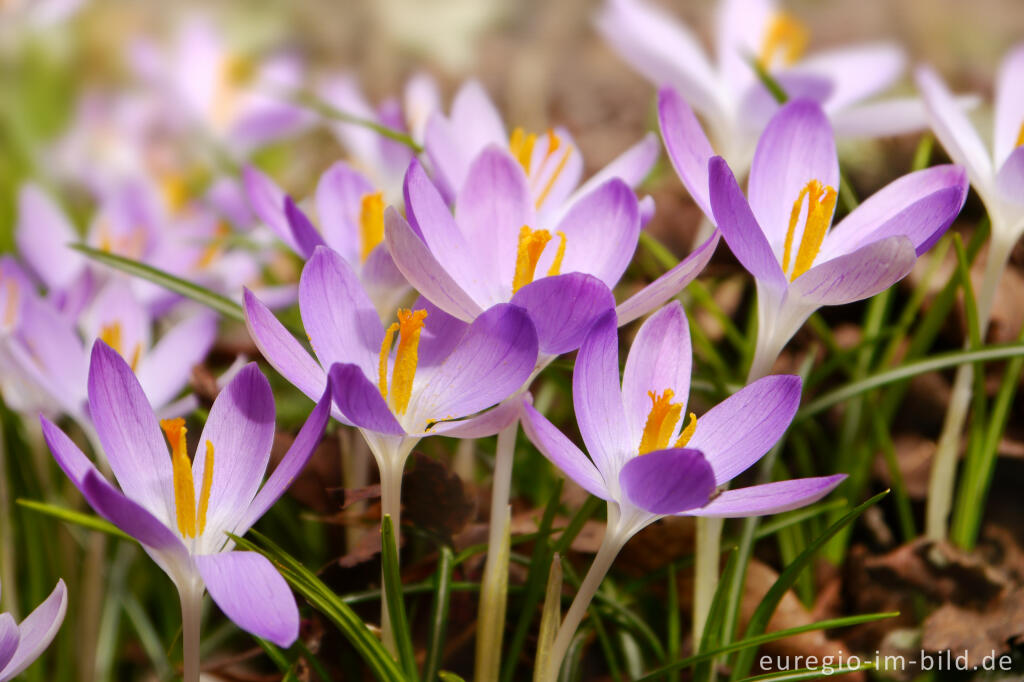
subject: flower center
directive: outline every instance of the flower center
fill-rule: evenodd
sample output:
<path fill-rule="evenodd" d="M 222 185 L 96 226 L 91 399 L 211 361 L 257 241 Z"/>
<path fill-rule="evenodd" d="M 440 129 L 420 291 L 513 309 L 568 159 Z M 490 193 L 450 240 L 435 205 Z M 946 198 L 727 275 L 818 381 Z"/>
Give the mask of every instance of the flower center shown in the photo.
<path fill-rule="evenodd" d="M 160 424 L 171 447 L 171 451 L 176 519 L 179 531 L 184 538 L 196 537 L 204 532 L 205 528 L 214 468 L 214 446 L 208 439 L 206 443 L 206 456 L 198 509 L 196 505 L 192 466 L 187 454 L 186 429 L 182 418 L 160 420 Z"/>
<path fill-rule="evenodd" d="M 365 262 L 374 248 L 384 240 L 384 231 L 383 214 L 384 206 L 381 192 L 367 194 L 362 197 L 359 221 L 360 228 L 361 262 Z"/>
<path fill-rule="evenodd" d="M 811 180 L 801 191 L 792 208 L 784 246 L 782 265 L 783 272 L 789 275 L 790 282 L 794 280 L 810 268 L 820 249 L 832 217 L 837 195 L 835 189 L 830 186 L 824 186 L 817 180 Z M 792 271 L 788 270 L 797 223 L 802 212 L 803 202 L 806 196 L 808 205 L 806 223 L 800 241 Z"/>
<path fill-rule="evenodd" d="M 120 321 L 116 321 L 110 324 L 102 326 L 100 331 L 99 338 L 129 362 L 130 366 L 133 371 L 137 370 L 138 363 L 141 355 L 142 347 L 141 343 L 137 343 L 132 351 L 130 359 L 125 353 L 123 345 L 123 328 Z"/>
<path fill-rule="evenodd" d="M 675 393 L 670 389 L 665 389 L 660 395 L 653 391 L 647 392 L 653 403 L 647 418 L 642 435 L 639 450 L 640 455 L 667 448 L 672 434 L 680 418 L 682 411 L 682 404 L 670 402 Z M 689 415 L 689 421 L 672 447 L 683 448 L 689 441 L 696 428 L 697 422 L 696 416 L 692 411 Z"/>
<path fill-rule="evenodd" d="M 520 230 L 512 289 L 513 293 L 517 292 L 521 287 L 531 283 L 534 279 L 536 267 L 545 248 L 552 237 L 548 230 L 532 230 L 528 225 L 523 225 Z M 552 276 L 559 274 L 566 246 L 566 236 L 563 231 L 556 232 L 560 240 L 558 248 L 547 275 Z"/>
<path fill-rule="evenodd" d="M 780 56 L 784 66 L 792 66 L 803 54 L 809 40 L 809 31 L 805 25 L 788 13 L 778 11 L 772 19 L 764 36 L 758 60 L 765 69 L 769 69 L 776 57 Z"/>
<path fill-rule="evenodd" d="M 538 139 L 537 134 L 526 134 L 522 127 L 517 127 L 510 136 L 509 149 L 533 184 L 544 182 L 535 200 L 535 208 L 539 209 L 552 190 L 554 185 L 566 166 L 572 151 L 571 146 L 566 146 L 563 152 L 559 156 L 558 152 L 562 147 L 562 139 L 550 128 L 545 135 L 548 141 L 546 151 L 534 170 L 533 165 L 533 151 Z M 556 164 L 551 168 L 551 163 Z M 534 174 L 531 178 L 531 170 Z M 557 157 L 557 161 L 552 160 Z"/>
<path fill-rule="evenodd" d="M 423 325 L 427 314 L 426 310 L 399 309 L 397 313 L 398 322 L 391 324 L 385 333 L 379 357 L 379 387 L 385 400 L 389 400 L 389 394 L 387 377 L 388 361 L 395 331 L 398 333 L 399 340 L 391 376 L 390 403 L 393 410 L 398 414 L 405 414 L 411 396 L 413 384 L 418 362 L 418 346 Z"/>

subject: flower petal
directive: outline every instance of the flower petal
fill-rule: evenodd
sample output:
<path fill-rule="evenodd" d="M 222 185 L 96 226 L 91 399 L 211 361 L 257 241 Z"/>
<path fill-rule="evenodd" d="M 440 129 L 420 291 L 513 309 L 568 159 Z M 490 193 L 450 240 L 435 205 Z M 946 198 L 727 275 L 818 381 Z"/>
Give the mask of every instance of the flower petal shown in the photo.
<path fill-rule="evenodd" d="M 1024 44 L 1017 44 L 1006 56 L 1001 64 L 995 88 L 994 151 L 995 168 L 999 168 L 1017 147 L 1017 141 L 1024 122 L 1024 92 L 1021 87 L 1024 77 Z"/>
<path fill-rule="evenodd" d="M 1014 149 L 1000 168 L 996 177 L 996 184 L 1002 199 L 1017 205 L 1024 204 L 1024 146 Z"/>
<path fill-rule="evenodd" d="M 712 147 L 693 111 L 679 93 L 671 87 L 665 87 L 658 94 L 658 117 L 661 132 L 668 155 L 677 174 L 698 206 L 710 220 L 714 220 L 710 204 L 709 189 L 708 162 L 714 154 Z"/>
<path fill-rule="evenodd" d="M 242 170 L 244 189 L 254 213 L 290 248 L 297 253 L 301 253 L 301 249 L 296 242 L 294 236 L 284 212 L 285 193 L 271 178 L 253 166 L 247 165 Z"/>
<path fill-rule="evenodd" d="M 614 308 L 614 297 L 606 285 L 594 276 L 579 273 L 545 277 L 523 287 L 512 297 L 511 303 L 525 308 L 529 313 L 537 332 L 541 353 L 548 355 L 557 355 L 574 350 L 579 347 L 588 331 L 598 317 Z"/>
<path fill-rule="evenodd" d="M 785 288 L 786 282 L 781 267 L 762 227 L 756 219 L 731 170 L 722 158 L 716 156 L 709 161 L 710 191 L 710 200 L 715 219 L 723 236 L 733 253 L 743 266 L 757 279 L 776 288 Z"/>
<path fill-rule="evenodd" d="M 622 303 L 617 306 L 616 310 L 620 327 L 650 312 L 677 294 L 701 273 L 713 255 L 720 239 L 721 233 L 717 228 L 708 239 L 678 264 Z"/>
<path fill-rule="evenodd" d="M 627 430 L 622 427 L 626 421 L 619 380 L 617 321 L 612 310 L 599 317 L 593 325 L 580 346 L 573 375 L 573 400 L 578 426 L 588 452 L 605 481 L 616 481 L 621 465 L 636 452 L 638 443 L 633 443 Z"/>
<path fill-rule="evenodd" d="M 854 251 L 837 257 L 813 267 L 790 284 L 789 292 L 791 296 L 816 305 L 841 305 L 871 297 L 890 287 L 909 273 L 917 259 L 915 246 L 906 236 L 896 235 L 867 244 Z"/>
<path fill-rule="evenodd" d="M 275 432 L 275 406 L 270 384 L 254 362 L 242 368 L 218 395 L 213 404 L 200 438 L 193 463 L 193 480 L 195 487 L 195 499 L 199 500 L 203 488 L 209 443 L 213 448 L 214 460 L 205 536 L 212 535 L 211 541 L 219 548 L 226 540 L 222 531 L 233 529 L 246 511 L 264 477 L 269 460 Z"/>
<path fill-rule="evenodd" d="M 623 427 L 630 430 L 633 442 L 639 445 L 652 402 L 649 392 L 661 394 L 668 388 L 674 392 L 673 402 L 682 404 L 683 416 L 679 423 L 685 422 L 685 409 L 689 392 L 692 357 L 691 343 L 688 322 L 682 306 L 678 301 L 674 301 L 657 312 L 642 324 L 627 355 L 622 382 L 622 398 L 626 421 Z"/>
<path fill-rule="evenodd" d="M 70 244 L 80 241 L 80 237 L 64 213 L 50 197 L 34 184 L 25 184 L 18 192 L 18 214 L 15 237 L 20 255 L 49 290 L 62 289 L 71 285 L 85 268 L 85 260 L 81 254 L 69 248 Z"/>
<path fill-rule="evenodd" d="M 247 328 L 251 337 L 265 359 L 286 379 L 313 400 L 324 392 L 327 384 L 326 372 L 284 327 L 267 307 L 247 288 L 244 292 L 244 308 Z"/>
<path fill-rule="evenodd" d="M 550 422 L 530 405 L 524 405 L 522 425 L 526 436 L 538 449 L 541 453 L 567 476 L 593 495 L 602 499 L 609 499 L 609 493 L 601 474 L 590 459 Z"/>
<path fill-rule="evenodd" d="M 781 254 L 794 203 L 809 181 L 816 180 L 837 190 L 839 186 L 839 170 L 832 128 L 820 106 L 815 102 L 804 99 L 795 99 L 784 105 L 773 117 L 764 131 L 757 145 L 749 178 L 748 193 L 750 207 L 774 252 Z"/>
<path fill-rule="evenodd" d="M 67 606 L 67 589 L 63 580 L 59 580 L 48 597 L 25 618 L 18 626 L 19 637 L 16 650 L 0 671 L 0 679 L 8 680 L 17 676 L 39 657 L 52 641 L 63 623 Z"/>
<path fill-rule="evenodd" d="M 825 105 L 827 112 L 837 111 L 881 93 L 893 86 L 901 77 L 906 66 L 906 57 L 902 49 L 897 45 L 886 43 L 874 43 L 819 52 L 801 61 L 797 69 L 802 72 L 818 73 L 828 78 L 834 87 Z"/>
<path fill-rule="evenodd" d="M 513 395 L 511 398 L 494 407 L 474 416 L 464 419 L 434 423 L 423 435 L 439 435 L 457 438 L 480 438 L 494 435 L 520 417 L 522 409 L 522 397 Z"/>
<path fill-rule="evenodd" d="M 565 202 L 570 205 L 599 186 L 614 178 L 618 178 L 631 187 L 636 187 L 647 177 L 657 160 L 660 149 L 658 138 L 654 133 L 647 133 L 642 139 L 614 159 L 577 188 Z"/>
<path fill-rule="evenodd" d="M 171 460 L 152 409 L 138 380 L 124 359 L 104 342 L 97 340 L 93 346 L 88 379 L 88 403 L 91 416 L 111 469 L 125 493 L 160 519 L 174 519 Z"/>
<path fill-rule="evenodd" d="M 317 247 L 326 245 L 322 237 L 305 213 L 297 206 L 290 196 L 285 196 L 284 203 L 284 212 L 295 243 L 299 250 L 299 255 L 306 259 L 310 258 Z"/>
<path fill-rule="evenodd" d="M 685 512 L 683 515 L 726 518 L 757 516 L 779 513 L 802 507 L 817 501 L 833 490 L 846 477 L 845 473 L 832 476 L 789 480 L 725 491 L 701 508 Z"/>
<path fill-rule="evenodd" d="M 337 161 L 321 175 L 316 190 L 315 199 L 320 228 L 324 238 L 330 246 L 350 262 L 356 262 L 360 255 L 360 217 L 363 198 L 375 191 L 372 183 L 361 173 L 342 161 Z"/>
<path fill-rule="evenodd" d="M 336 362 L 349 362 L 357 364 L 368 375 L 372 376 L 376 372 L 379 353 L 384 332 L 377 312 L 350 265 L 336 252 L 325 247 L 318 247 L 303 269 L 299 285 L 299 304 L 304 326 L 308 334 L 314 351 L 322 366 L 327 367 Z"/>
<path fill-rule="evenodd" d="M 136 373 L 150 403 L 156 408 L 167 405 L 181 390 L 186 384 L 193 368 L 202 362 L 215 341 L 218 323 L 216 315 L 203 311 L 183 320 L 168 330 L 139 363 Z"/>
<path fill-rule="evenodd" d="M 781 437 L 789 425 L 799 405 L 801 389 L 800 377 L 787 375 L 771 375 L 758 380 L 740 390 L 720 403 L 698 418 L 696 429 L 687 445 L 704 452 L 714 471 L 716 485 L 722 485 L 747 469 L 762 457 Z"/>
<path fill-rule="evenodd" d="M 379 388 L 371 382 L 357 365 L 337 363 L 331 367 L 329 373 L 330 387 L 334 402 L 345 416 L 357 427 L 384 434 L 402 436 L 405 432 L 382 396 Z"/>
<path fill-rule="evenodd" d="M 286 581 L 266 558 L 255 552 L 232 551 L 195 557 L 195 563 L 211 597 L 224 614 L 244 630 L 287 649 L 297 639 L 299 630 L 299 614 L 297 605 Z"/>
<path fill-rule="evenodd" d="M 2 613 L 0 616 L 0 675 L 3 669 L 12 658 L 18 646 L 20 636 L 17 624 L 13 617 L 10 613 Z M 8 679 L 1 676 L 0 679 Z"/>
<path fill-rule="evenodd" d="M 655 451 L 631 458 L 622 468 L 619 477 L 624 496 L 634 505 L 653 514 L 673 514 L 705 505 L 715 488 L 715 481 L 711 466 L 699 450 L 686 448 Z"/>

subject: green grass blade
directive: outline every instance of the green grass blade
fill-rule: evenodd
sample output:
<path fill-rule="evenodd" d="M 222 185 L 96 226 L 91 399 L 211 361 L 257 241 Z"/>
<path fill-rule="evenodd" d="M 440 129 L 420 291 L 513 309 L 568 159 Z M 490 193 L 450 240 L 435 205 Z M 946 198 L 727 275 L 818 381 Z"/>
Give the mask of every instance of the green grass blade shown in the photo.
<path fill-rule="evenodd" d="M 437 676 L 440 668 L 446 634 L 450 602 L 452 573 L 454 558 L 453 551 L 445 544 L 440 549 L 438 564 L 434 579 L 434 599 L 431 610 L 430 620 L 431 624 L 427 646 L 427 652 L 424 664 L 423 679 L 427 682 L 433 682 Z"/>
<path fill-rule="evenodd" d="M 393 628 L 401 666 L 409 680 L 419 679 L 411 637 L 404 604 L 397 547 L 391 515 L 385 514 L 381 523 L 383 576 L 385 587 L 386 604 Z"/>
<path fill-rule="evenodd" d="M 97 516 L 34 500 L 18 499 L 16 504 L 30 510 L 56 518 L 60 520 L 94 530 L 100 531 L 125 540 L 136 542 L 135 539 L 104 519 Z"/>

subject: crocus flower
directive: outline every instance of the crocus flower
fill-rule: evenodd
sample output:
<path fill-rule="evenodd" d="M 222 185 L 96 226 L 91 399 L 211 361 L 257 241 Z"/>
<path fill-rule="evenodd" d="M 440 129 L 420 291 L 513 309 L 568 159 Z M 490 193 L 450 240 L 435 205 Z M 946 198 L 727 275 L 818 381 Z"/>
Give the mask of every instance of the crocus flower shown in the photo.
<path fill-rule="evenodd" d="M 392 317 L 397 306 L 410 294 L 410 287 L 395 265 L 384 241 L 384 215 L 385 200 L 382 192 L 376 189 L 367 177 L 345 162 L 339 160 L 320 176 L 314 198 L 319 230 L 304 211 L 265 174 L 251 166 L 244 168 L 243 175 L 246 192 L 253 210 L 274 233 L 299 256 L 308 260 L 318 246 L 327 246 L 339 253 L 352 267 L 382 319 Z"/>
<path fill-rule="evenodd" d="M 215 399 L 192 461 L 188 457 L 184 419 L 158 421 L 131 367 L 118 352 L 101 341 L 94 344 L 89 372 L 89 408 L 101 445 L 121 490 L 109 483 L 69 437 L 43 416 L 43 435 L 59 465 L 98 513 L 140 542 L 147 553 L 165 571 L 180 592 L 185 623 L 186 672 L 198 651 L 188 650 L 198 643 L 198 631 L 189 630 L 205 588 L 224 613 L 243 629 L 286 647 L 298 636 L 299 612 L 288 586 L 269 561 L 257 553 L 237 551 L 226 533 L 243 534 L 271 507 L 298 475 L 323 434 L 330 412 L 330 395 L 326 391 L 279 465 L 263 484 L 275 431 L 275 410 L 270 385 L 254 363 L 244 367 Z"/>
<path fill-rule="evenodd" d="M 715 28 L 715 56 L 709 57 L 689 28 L 664 11 L 642 0 L 606 0 L 597 17 L 597 28 L 621 57 L 657 87 L 671 86 L 677 89 L 708 124 L 715 146 L 741 177 L 747 171 L 759 133 L 778 106 L 758 78 L 749 60 L 757 59 L 791 97 L 811 98 L 821 103 L 840 137 L 876 137 L 906 133 L 925 127 L 926 120 L 921 102 L 915 98 L 874 99 L 895 84 L 905 69 L 905 59 L 900 47 L 879 42 L 803 56 L 810 38 L 808 28 L 772 0 L 723 0 L 719 3 Z"/>
<path fill-rule="evenodd" d="M 49 596 L 19 624 L 9 613 L 0 613 L 0 682 L 6 682 L 15 678 L 34 662 L 49 645 L 62 625 L 65 616 L 67 604 L 67 590 L 63 580 L 58 580 L 57 584 Z"/>
<path fill-rule="evenodd" d="M 407 172 L 405 185 L 407 220 L 391 208 L 385 214 L 385 239 L 397 267 L 420 293 L 444 311 L 467 322 L 493 304 L 510 301 L 530 310 L 539 335 L 542 355 L 555 355 L 575 349 L 596 317 L 615 304 L 607 291 L 618 283 L 636 248 L 640 227 L 640 209 L 633 191 L 621 179 L 611 178 L 580 198 L 551 230 L 540 227 L 524 170 L 506 150 L 491 145 L 474 160 L 456 200 L 454 217 L 421 166 L 414 161 Z M 678 292 L 700 272 L 711 257 L 718 240 L 717 233 L 674 268 L 618 306 L 621 324 L 642 316 Z"/>
<path fill-rule="evenodd" d="M 785 105 L 772 119 L 758 143 L 749 178 L 748 202 L 725 160 L 717 156 L 708 161 L 710 207 L 723 236 L 740 263 L 755 277 L 758 294 L 758 337 L 750 378 L 765 375 L 784 345 L 814 310 L 825 305 L 840 305 L 868 298 L 886 289 L 908 274 L 919 256 L 929 249 L 952 223 L 966 199 L 967 181 L 962 167 L 940 165 L 901 177 L 870 197 L 830 230 L 840 177 L 831 126 L 820 107 L 810 100 L 795 100 Z M 690 165 L 702 155 L 696 154 L 682 162 Z M 698 178 L 697 169 L 688 174 Z"/>
<path fill-rule="evenodd" d="M 932 69 L 923 66 L 916 74 L 917 83 L 924 96 L 933 130 L 952 159 L 965 167 L 971 183 L 981 198 L 990 217 L 992 240 L 985 279 L 978 294 L 979 320 L 986 327 L 997 283 L 1012 249 L 1024 231 L 1024 111 L 1024 98 L 1021 94 L 1021 83 L 1024 79 L 1024 43 L 1011 50 L 1002 63 L 995 89 L 995 111 L 992 152 L 988 151 L 976 131 L 962 111 L 957 107 L 954 97 Z"/>
<path fill-rule="evenodd" d="M 449 117 L 437 109 L 428 119 L 425 134 L 425 150 L 439 188 L 449 202 L 458 196 L 470 175 L 473 162 L 487 147 L 498 146 L 508 150 L 525 173 L 529 200 L 537 217 L 533 227 L 552 229 L 579 200 L 610 179 L 619 178 L 632 188 L 638 185 L 649 172 L 657 157 L 658 145 L 655 137 L 649 134 L 581 185 L 584 163 L 580 150 L 564 128 L 554 128 L 542 134 L 529 133 L 519 127 L 508 133 L 497 109 L 478 82 L 469 80 L 455 96 Z M 643 204 L 645 223 L 653 212 L 653 201 L 645 200 Z"/>
<path fill-rule="evenodd" d="M 524 407 L 523 426 L 528 437 L 548 459 L 587 491 L 608 502 L 608 525 L 596 558 L 558 632 L 547 679 L 552 679 L 594 592 L 624 543 L 640 530 L 663 516 L 745 517 L 783 512 L 817 501 L 835 487 L 845 475 L 783 481 L 717 492 L 758 460 L 781 438 L 798 408 L 801 386 L 798 376 L 767 376 L 747 386 L 700 416 L 686 410 L 691 370 L 691 346 L 687 320 L 681 305 L 674 301 L 650 317 L 640 328 L 627 357 L 620 387 L 615 313 L 608 313 L 597 321 L 580 348 L 573 375 L 573 400 L 577 422 L 590 458 L 529 404 Z"/>

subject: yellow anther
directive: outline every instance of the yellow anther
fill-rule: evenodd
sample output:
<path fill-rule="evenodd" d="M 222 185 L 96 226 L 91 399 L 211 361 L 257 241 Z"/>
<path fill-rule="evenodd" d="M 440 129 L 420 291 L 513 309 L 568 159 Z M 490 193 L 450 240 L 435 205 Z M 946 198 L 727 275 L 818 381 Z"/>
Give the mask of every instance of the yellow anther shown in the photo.
<path fill-rule="evenodd" d="M 222 71 L 223 77 L 226 82 L 235 85 L 240 85 L 248 82 L 252 79 L 256 72 L 255 64 L 252 59 L 238 55 L 231 55 L 224 60 Z"/>
<path fill-rule="evenodd" d="M 178 529 L 184 538 L 196 537 L 196 510 L 194 484 L 191 463 L 187 454 L 186 429 L 182 418 L 160 420 L 160 424 L 170 445 L 173 471 L 173 481 L 176 517 Z"/>
<path fill-rule="evenodd" d="M 214 469 L 214 447 L 211 441 L 206 440 L 206 456 L 204 462 L 204 468 L 202 485 L 197 513 L 197 522 L 199 535 L 203 533 L 205 529 Z"/>
<path fill-rule="evenodd" d="M 125 355 L 125 350 L 123 344 L 123 329 L 120 321 L 116 321 L 108 325 L 104 325 L 101 329 L 99 338 L 124 358 L 128 363 L 134 372 L 137 368 L 142 349 L 141 343 L 137 343 L 134 347 L 130 358 Z"/>
<path fill-rule="evenodd" d="M 532 230 L 529 226 L 523 225 L 520 230 L 512 289 L 513 294 L 523 286 L 532 282 L 538 262 L 547 244 L 551 239 L 551 233 L 546 230 Z"/>
<path fill-rule="evenodd" d="M 399 325 L 397 322 L 391 324 L 385 332 L 379 356 L 379 374 L 378 383 L 382 396 L 386 401 L 388 394 L 388 387 L 387 378 L 388 362 L 393 341 L 394 334 L 399 331 Z"/>
<path fill-rule="evenodd" d="M 418 347 L 421 331 L 427 314 L 427 310 L 417 310 L 401 309 L 397 312 L 399 328 L 399 340 L 391 380 L 391 403 L 394 410 L 397 414 L 405 414 L 411 396 L 415 374 L 418 363 Z"/>
<path fill-rule="evenodd" d="M 189 187 L 187 181 L 183 176 L 176 174 L 167 174 L 160 183 L 161 190 L 165 201 L 172 213 L 178 213 L 184 208 L 188 201 L 189 197 Z"/>
<path fill-rule="evenodd" d="M 362 196 L 359 222 L 360 226 L 361 261 L 365 262 L 374 248 L 384 240 L 384 228 L 383 215 L 384 205 L 381 191 Z"/>
<path fill-rule="evenodd" d="M 511 133 L 509 144 L 509 149 L 511 153 L 516 159 L 527 174 L 530 172 L 533 150 L 537 139 L 537 134 L 526 134 L 522 127 L 518 127 Z"/>
<path fill-rule="evenodd" d="M 6 295 L 4 307 L 3 322 L 3 326 L 9 328 L 13 326 L 17 317 L 19 298 L 19 287 L 17 282 L 14 278 L 10 277 L 4 280 Z"/>
<path fill-rule="evenodd" d="M 673 447 L 678 448 L 685 447 L 692 437 L 697 427 L 697 417 L 692 411 L 689 415 L 689 421 L 680 434 Z"/>
<path fill-rule="evenodd" d="M 791 211 L 789 224 L 784 244 L 782 266 L 783 272 L 788 274 L 791 282 L 808 270 L 812 265 L 819 251 L 832 218 L 837 196 L 835 189 L 830 186 L 824 186 L 816 179 L 807 183 L 798 196 Z M 792 269 L 789 273 L 789 264 L 797 224 L 802 211 L 803 201 L 806 196 L 808 206 L 806 222 Z"/>
<path fill-rule="evenodd" d="M 220 221 L 214 231 L 214 235 L 202 252 L 196 264 L 196 269 L 204 269 L 210 266 L 221 254 L 224 243 L 232 230 L 226 222 Z"/>
<path fill-rule="evenodd" d="M 640 456 L 653 451 L 667 448 L 673 431 L 680 417 L 682 409 L 681 404 L 671 402 L 674 393 L 671 389 L 667 389 L 660 395 L 653 391 L 647 392 L 652 401 L 652 406 L 647 418 L 642 435 L 639 451 Z"/>
<path fill-rule="evenodd" d="M 1019 147 L 1024 145 L 1024 121 L 1022 121 L 1015 143 L 1015 147 Z"/>
<path fill-rule="evenodd" d="M 572 147 L 567 147 L 559 162 L 542 191 L 538 196 L 535 202 L 535 208 L 539 209 L 550 193 L 558 178 L 565 168 L 572 151 Z M 553 142 L 553 147 L 549 152 L 549 156 L 556 147 Z"/>
<path fill-rule="evenodd" d="M 564 232 L 559 230 L 555 232 L 559 239 L 559 244 L 554 258 L 547 274 L 549 276 L 559 275 L 566 248 L 567 238 Z"/>
<path fill-rule="evenodd" d="M 803 54 L 809 40 L 809 31 L 803 23 L 787 13 L 779 12 L 774 16 L 764 37 L 759 57 L 759 61 L 765 69 L 769 69 L 777 54 L 781 54 L 783 65 L 789 66 L 795 63 Z"/>

